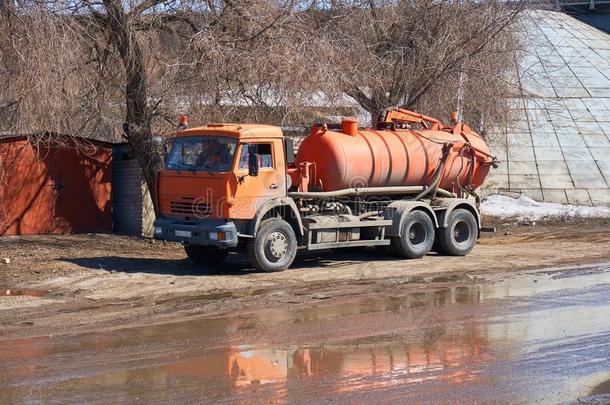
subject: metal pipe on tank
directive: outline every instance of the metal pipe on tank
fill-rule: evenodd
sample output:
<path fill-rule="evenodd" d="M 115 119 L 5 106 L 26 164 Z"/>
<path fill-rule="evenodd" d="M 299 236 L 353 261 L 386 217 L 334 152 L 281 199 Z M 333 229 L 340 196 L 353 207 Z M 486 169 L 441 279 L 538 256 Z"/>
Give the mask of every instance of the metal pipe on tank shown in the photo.
<path fill-rule="evenodd" d="M 324 192 L 291 192 L 287 194 L 292 198 L 315 199 L 319 199 L 366 195 L 385 195 L 408 194 L 415 194 L 424 191 L 425 187 L 423 186 L 404 186 L 402 187 L 379 187 L 357 188 L 353 188 Z"/>
<path fill-rule="evenodd" d="M 354 136 L 358 135 L 358 123 L 357 118 L 353 117 L 345 117 L 342 119 L 341 126 L 341 131 L 345 134 L 352 136 Z"/>

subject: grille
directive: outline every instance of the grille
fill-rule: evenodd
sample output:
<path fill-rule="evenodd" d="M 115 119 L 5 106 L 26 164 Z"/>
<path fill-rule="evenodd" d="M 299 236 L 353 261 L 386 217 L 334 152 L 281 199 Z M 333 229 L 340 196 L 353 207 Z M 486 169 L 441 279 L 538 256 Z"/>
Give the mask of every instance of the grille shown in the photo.
<path fill-rule="evenodd" d="M 212 212 L 209 204 L 192 199 L 186 200 L 181 201 L 170 201 L 170 208 L 172 213 L 179 214 L 186 216 L 200 217 L 208 215 Z"/>

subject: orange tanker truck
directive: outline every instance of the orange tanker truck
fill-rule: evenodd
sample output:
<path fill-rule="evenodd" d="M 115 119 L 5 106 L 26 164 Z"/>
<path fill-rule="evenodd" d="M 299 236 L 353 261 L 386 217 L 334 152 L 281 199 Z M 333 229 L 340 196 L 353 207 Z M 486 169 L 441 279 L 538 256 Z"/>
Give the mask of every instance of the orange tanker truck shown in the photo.
<path fill-rule="evenodd" d="M 355 118 L 346 118 L 334 129 L 324 124 L 315 124 L 294 157 L 291 139 L 284 138 L 280 127 L 249 124 L 214 124 L 188 129 L 183 125 L 174 138 L 164 168 L 158 175 L 157 196 L 160 211 L 154 229 L 156 239 L 182 242 L 189 258 L 200 265 L 215 265 L 224 260 L 230 251 L 246 252 L 254 266 L 265 271 L 283 271 L 292 264 L 298 249 L 312 250 L 372 246 L 386 247 L 394 255 L 405 258 L 421 258 L 433 249 L 442 254 L 465 255 L 474 247 L 480 231 L 479 199 L 475 191 L 483 182 L 492 166 L 498 164 L 484 140 L 452 114 L 452 124 L 447 126 L 436 119 L 402 109 L 388 109 L 382 115 L 374 129 L 359 129 Z"/>

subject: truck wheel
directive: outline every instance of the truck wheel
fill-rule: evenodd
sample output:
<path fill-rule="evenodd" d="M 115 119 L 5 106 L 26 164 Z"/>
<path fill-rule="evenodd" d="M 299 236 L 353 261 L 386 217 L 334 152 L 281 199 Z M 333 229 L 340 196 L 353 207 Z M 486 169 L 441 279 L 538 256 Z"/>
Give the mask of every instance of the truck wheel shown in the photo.
<path fill-rule="evenodd" d="M 222 262 L 228 255 L 228 251 L 220 249 L 214 246 L 189 245 L 185 245 L 184 248 L 187 255 L 193 262 L 199 265 L 208 266 L 216 265 Z"/>
<path fill-rule="evenodd" d="M 454 256 L 463 256 L 469 253 L 473 248 L 476 242 L 478 233 L 478 224 L 474 215 L 469 211 L 465 209 L 456 209 L 450 215 L 448 220 L 447 227 L 440 229 L 438 238 L 439 252 Z"/>
<path fill-rule="evenodd" d="M 401 220 L 401 236 L 391 238 L 391 250 L 400 256 L 413 259 L 423 257 L 431 250 L 435 237 L 435 228 L 431 218 L 424 211 L 414 210 L 403 216 Z"/>
<path fill-rule="evenodd" d="M 292 264 L 295 258 L 297 250 L 297 240 L 294 232 L 291 226 L 284 220 L 277 218 L 269 218 L 261 222 L 257 232 L 257 236 L 253 239 L 248 240 L 247 247 L 247 252 L 251 262 L 257 268 L 266 272 L 273 272 L 285 270 Z"/>

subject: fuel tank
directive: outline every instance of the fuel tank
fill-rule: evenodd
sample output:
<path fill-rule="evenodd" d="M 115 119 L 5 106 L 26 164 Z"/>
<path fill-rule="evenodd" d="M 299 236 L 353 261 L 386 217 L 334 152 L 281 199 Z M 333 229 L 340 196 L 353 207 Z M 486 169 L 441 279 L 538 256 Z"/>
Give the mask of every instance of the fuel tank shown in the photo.
<path fill-rule="evenodd" d="M 325 126 L 314 126 L 310 135 L 305 138 L 300 146 L 295 160 L 295 164 L 310 162 L 309 186 L 328 191 L 357 187 L 416 186 L 429 186 L 433 180 L 434 175 L 443 154 L 443 146 L 451 148 L 446 157 L 439 186 L 445 190 L 457 192 L 460 186 L 479 187 L 484 181 L 494 160 L 485 141 L 463 123 L 435 130 L 387 129 L 376 130 L 370 129 L 358 129 L 353 119 L 343 121 L 342 129 L 338 131 L 327 130 Z"/>

